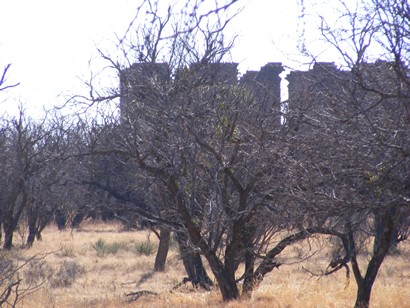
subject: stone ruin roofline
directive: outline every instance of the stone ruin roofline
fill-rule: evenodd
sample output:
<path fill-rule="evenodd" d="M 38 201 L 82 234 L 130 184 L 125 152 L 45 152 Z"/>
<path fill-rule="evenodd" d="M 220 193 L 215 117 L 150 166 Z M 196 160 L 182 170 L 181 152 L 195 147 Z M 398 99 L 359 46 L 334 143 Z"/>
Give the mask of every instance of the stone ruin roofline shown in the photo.
<path fill-rule="evenodd" d="M 199 66 L 201 70 L 208 68 L 208 73 L 214 73 L 219 76 L 225 73 L 225 78 L 229 78 L 231 80 L 236 79 L 240 83 L 248 82 L 254 80 L 258 81 L 263 74 L 265 80 L 269 77 L 278 79 L 280 80 L 279 74 L 283 72 L 284 70 L 281 62 L 270 62 L 263 66 L 259 71 L 249 70 L 239 78 L 238 63 L 232 62 L 220 62 L 218 63 L 210 63 L 204 66 L 200 64 L 195 63 L 190 66 L 190 69 L 195 70 L 199 69 L 195 66 Z M 130 67 L 125 69 L 124 74 L 133 70 L 148 74 L 156 72 L 162 75 L 171 75 L 171 71 L 167 62 L 162 62 L 160 63 L 133 63 Z"/>
<path fill-rule="evenodd" d="M 279 76 L 284 70 L 281 62 L 270 62 L 261 67 L 259 71 L 253 70 L 248 71 L 239 78 L 238 63 L 232 62 L 223 62 L 221 63 L 210 63 L 206 65 L 196 64 L 191 65 L 189 69 L 203 76 L 208 76 L 216 83 L 238 84 L 245 86 L 254 91 L 266 91 L 272 91 L 276 101 L 281 101 L 281 84 L 282 78 Z M 317 62 L 308 70 L 297 70 L 289 72 L 284 79 L 289 82 L 288 89 L 299 87 L 299 83 L 312 81 L 314 76 L 328 79 L 329 75 L 341 80 L 348 80 L 352 78 L 352 70 L 342 70 L 336 66 L 334 62 Z M 170 80 L 171 76 L 171 70 L 167 63 L 134 63 L 128 68 L 124 70 L 125 74 L 140 79 L 155 75 L 159 76 L 164 81 Z M 384 69 L 387 67 L 391 67 L 392 63 L 384 61 L 377 61 L 373 63 L 362 63 L 359 67 L 365 71 L 377 73 L 377 70 Z M 134 69 L 136 74 L 131 73 Z"/>
<path fill-rule="evenodd" d="M 267 63 L 265 66 L 261 67 L 260 71 L 248 72 L 239 78 L 238 63 L 210 63 L 206 65 L 199 64 L 193 64 L 186 69 L 172 72 L 167 63 L 135 63 L 120 73 L 122 79 L 121 84 L 124 89 L 135 86 L 133 93 L 141 92 L 141 97 L 144 97 L 144 86 L 146 81 L 152 78 L 161 82 L 167 82 L 174 78 L 177 80 L 186 73 L 188 78 L 195 77 L 199 77 L 201 82 L 219 85 L 235 85 L 242 86 L 255 95 L 255 99 L 260 103 L 261 112 L 270 112 L 273 108 L 280 109 L 281 93 L 281 78 L 279 75 L 284 71 L 282 63 L 276 62 Z M 129 98 L 124 97 L 121 103 L 125 107 Z"/>
<path fill-rule="evenodd" d="M 343 74 L 348 75 L 352 73 L 352 70 L 342 70 L 336 66 L 335 62 L 314 62 L 313 67 L 307 70 L 298 70 L 290 71 L 288 75 L 284 78 L 287 80 L 303 76 L 306 76 L 310 74 L 321 73 Z M 378 60 L 374 62 L 364 62 L 357 66 L 356 68 L 367 70 L 385 69 L 393 67 L 396 63 L 382 60 Z"/>
<path fill-rule="evenodd" d="M 261 67 L 259 71 L 255 70 L 249 70 L 244 73 L 241 78 L 238 79 L 239 73 L 237 68 L 239 64 L 235 62 L 220 62 L 216 63 L 210 63 L 204 66 L 210 68 L 210 71 L 226 73 L 229 73 L 231 79 L 235 73 L 238 82 L 251 80 L 258 77 L 258 75 L 270 72 L 278 76 L 284 69 L 281 62 L 269 62 L 265 65 Z M 307 70 L 298 70 L 290 71 L 284 79 L 290 80 L 289 79 L 310 73 L 324 71 L 322 72 L 347 73 L 351 73 L 351 70 L 342 70 L 336 67 L 335 62 L 315 62 L 313 67 Z M 168 63 L 164 62 L 159 63 L 135 63 L 123 71 L 127 71 L 133 69 L 138 69 L 142 72 L 146 72 L 155 68 L 160 70 L 164 73 L 171 73 Z M 360 66 L 366 69 L 379 67 L 386 65 L 392 66 L 395 63 L 378 60 L 376 62 L 362 63 Z M 199 65 L 201 69 L 205 67 L 195 63 L 190 66 L 193 70 Z"/>

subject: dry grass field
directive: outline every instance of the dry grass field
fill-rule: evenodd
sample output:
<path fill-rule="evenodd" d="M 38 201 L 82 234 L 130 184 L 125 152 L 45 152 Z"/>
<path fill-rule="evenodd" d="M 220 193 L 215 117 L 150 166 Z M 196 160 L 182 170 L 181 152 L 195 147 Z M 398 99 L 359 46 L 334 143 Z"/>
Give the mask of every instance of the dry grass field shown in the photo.
<path fill-rule="evenodd" d="M 295 262 L 296 257 L 309 255 L 308 245 L 319 245 L 320 241 L 311 241 L 285 250 L 283 256 L 289 264 L 283 266 L 269 274 L 250 300 L 226 304 L 221 301 L 221 297 L 217 288 L 209 292 L 194 289 L 188 284 L 170 293 L 171 288 L 184 278 L 183 265 L 179 259 L 176 244 L 172 245 L 165 273 L 156 273 L 152 272 L 155 255 L 156 236 L 148 231 L 130 232 L 123 231 L 121 226 L 113 224 L 86 223 L 77 231 L 69 231 L 59 232 L 56 227 L 50 226 L 43 233 L 43 242 L 35 242 L 32 249 L 15 249 L 12 253 L 21 260 L 36 254 L 50 253 L 44 258 L 25 268 L 20 275 L 25 281 L 34 283 L 44 277 L 50 277 L 40 290 L 26 297 L 19 303 L 19 307 L 192 307 L 352 307 L 355 299 L 356 287 L 353 276 L 347 283 L 345 271 L 340 271 L 330 276 L 317 278 L 303 269 L 318 273 L 326 268 L 330 259 L 329 253 L 325 249 L 301 262 Z M 401 243 L 400 253 L 389 257 L 381 268 L 372 293 L 371 307 L 410 307 L 410 243 Z M 142 296 L 136 301 L 128 303 L 125 294 L 140 290 L 150 290 L 160 293 L 156 296 L 150 295 Z M 16 235 L 16 247 L 20 244 Z"/>

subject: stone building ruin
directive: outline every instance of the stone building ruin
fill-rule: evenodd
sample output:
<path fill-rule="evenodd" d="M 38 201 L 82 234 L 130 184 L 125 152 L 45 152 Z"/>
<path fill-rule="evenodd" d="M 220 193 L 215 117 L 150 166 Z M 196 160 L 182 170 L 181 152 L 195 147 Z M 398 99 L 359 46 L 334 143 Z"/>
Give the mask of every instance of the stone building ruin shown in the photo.
<path fill-rule="evenodd" d="M 227 85 L 236 85 L 249 91 L 253 96 L 260 108 L 259 112 L 266 114 L 269 113 L 280 114 L 281 110 L 281 79 L 279 75 L 283 70 L 282 63 L 269 63 L 262 67 L 260 71 L 248 71 L 239 79 L 238 63 L 213 63 L 205 65 L 199 64 L 193 64 L 188 68 L 174 72 L 172 72 L 167 63 L 135 63 L 130 67 L 122 71 L 120 75 L 120 91 L 121 95 L 120 106 L 121 112 L 123 119 L 127 115 L 132 114 L 135 104 L 143 102 L 148 103 L 152 99 L 160 100 L 164 98 L 157 96 L 165 93 L 170 89 L 165 89 L 173 80 L 177 80 L 176 85 L 182 87 L 186 84 L 187 86 L 194 87 L 198 85 L 204 86 Z"/>
<path fill-rule="evenodd" d="M 352 70 L 341 70 L 332 62 L 316 62 L 311 69 L 304 71 L 291 71 L 285 78 L 288 82 L 288 98 L 285 102 L 281 97 L 281 85 L 282 79 L 280 75 L 284 70 L 282 63 L 276 62 L 268 63 L 258 71 L 248 71 L 239 78 L 238 63 L 227 63 L 193 64 L 188 68 L 173 73 L 167 63 L 136 63 L 121 72 L 120 77 L 121 105 L 121 112 L 123 116 L 132 112 L 133 106 L 136 102 L 165 99 L 159 95 L 166 95 L 167 87 L 172 80 L 179 79 L 181 87 L 185 82 L 191 85 L 199 84 L 204 85 L 237 85 L 246 89 L 251 93 L 260 108 L 259 112 L 266 114 L 272 113 L 278 118 L 277 123 L 288 123 L 294 119 L 308 118 L 309 113 L 322 107 L 324 101 L 332 106 L 334 112 L 342 111 L 341 108 L 346 108 L 341 102 L 348 100 L 358 100 L 370 104 L 376 100 L 377 91 L 386 93 L 392 97 L 403 93 L 403 85 L 398 79 L 392 63 L 381 61 L 373 63 L 364 63 Z M 153 85 L 158 90 L 158 96 L 152 91 Z M 286 110 L 285 115 L 282 110 Z"/>
<path fill-rule="evenodd" d="M 410 98 L 409 83 L 405 84 L 402 78 L 399 78 L 393 62 L 377 61 L 374 63 L 363 63 L 351 70 L 339 70 L 334 63 L 319 62 L 314 64 L 311 70 L 303 71 L 293 71 L 288 74 L 286 79 L 289 83 L 288 87 L 289 99 L 287 103 L 289 111 L 288 115 L 288 122 L 296 119 L 298 123 L 312 124 L 314 114 L 318 115 L 319 113 L 338 115 L 352 113 L 352 109 L 357 108 L 356 112 L 365 111 L 368 115 L 372 112 L 380 112 L 379 108 L 393 108 L 398 106 L 403 99 Z M 372 108 L 378 104 L 378 108 Z"/>
<path fill-rule="evenodd" d="M 239 82 L 254 94 L 256 99 L 259 101 L 261 110 L 264 113 L 269 113 L 274 107 L 279 115 L 281 107 L 281 78 L 279 75 L 283 72 L 283 68 L 282 63 L 276 62 L 272 62 L 274 63 L 269 63 L 264 66 L 258 71 L 247 71 L 241 78 Z"/>

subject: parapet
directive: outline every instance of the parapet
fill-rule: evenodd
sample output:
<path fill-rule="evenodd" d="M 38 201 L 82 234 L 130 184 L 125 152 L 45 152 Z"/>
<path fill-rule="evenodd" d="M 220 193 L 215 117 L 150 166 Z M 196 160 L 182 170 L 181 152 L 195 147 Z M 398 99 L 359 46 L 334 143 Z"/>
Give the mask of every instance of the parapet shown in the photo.
<path fill-rule="evenodd" d="M 171 71 L 168 63 L 134 63 L 128 68 L 122 71 L 120 75 L 123 79 L 144 80 L 149 80 L 153 78 L 163 81 L 170 81 Z"/>
<path fill-rule="evenodd" d="M 237 84 L 238 80 L 238 63 L 209 63 L 207 64 L 195 63 L 189 66 L 189 70 L 195 77 L 200 79 L 203 82 L 209 84 Z"/>

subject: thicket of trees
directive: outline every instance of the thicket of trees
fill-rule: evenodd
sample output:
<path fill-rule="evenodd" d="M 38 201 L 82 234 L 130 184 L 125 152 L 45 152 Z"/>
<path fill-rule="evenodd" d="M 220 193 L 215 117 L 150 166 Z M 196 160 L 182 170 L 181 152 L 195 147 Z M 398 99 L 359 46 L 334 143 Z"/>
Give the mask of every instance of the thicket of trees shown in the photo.
<path fill-rule="evenodd" d="M 15 228 L 27 227 L 27 247 L 31 246 L 47 224 L 55 220 L 60 229 L 69 224 L 75 228 L 86 216 L 120 220 L 129 227 L 148 227 L 154 229 L 160 240 L 154 270 L 164 270 L 171 233 L 176 237 L 189 281 L 208 290 L 213 284 L 204 267 L 203 261 L 208 262 L 224 301 L 250 297 L 265 275 L 281 265 L 276 257 L 288 246 L 317 234 L 332 236 L 339 240 L 343 249 L 332 262 L 333 271 L 351 266 L 358 289 L 355 307 L 369 306 L 372 286 L 386 254 L 409 235 L 410 192 L 410 86 L 409 69 L 410 6 L 403 0 L 359 0 L 359 9 L 353 11 L 341 0 L 343 29 L 329 23 L 322 17 L 320 30 L 326 42 L 345 59 L 344 70 L 316 63 L 311 73 L 292 73 L 287 77 L 294 80 L 286 107 L 277 102 L 271 106 L 273 94 L 261 86 L 258 93 L 226 74 L 227 66 L 223 64 L 235 41 L 225 37 L 227 27 L 238 11 L 238 1 L 215 2 L 213 7 L 206 1 L 181 2 L 164 8 L 156 1 L 141 1 L 138 13 L 118 45 L 119 55 L 99 53 L 119 76 L 119 87 L 98 89 L 93 79 L 89 80 L 90 97 L 74 97 L 69 103 L 97 106 L 103 111 L 91 120 L 85 112 L 69 119 L 53 113 L 40 122 L 28 119 L 23 109 L 17 117 L 3 118 L 0 129 L 0 191 L 0 219 L 3 249 L 12 249 Z M 360 268 L 357 259 L 360 242 L 373 237 L 373 250 L 365 269 Z M 0 91 L 9 87 L 5 82 L 8 65 L 0 82 Z M 116 112 L 109 114 L 103 106 L 117 104 Z M 374 57 L 384 61 L 368 66 Z M 245 265 L 244 271 L 238 271 L 242 261 Z"/>
<path fill-rule="evenodd" d="M 344 61 L 343 65 L 350 70 L 350 74 L 339 74 L 327 69 L 323 77 L 333 81 L 314 79 L 312 84 L 321 89 L 321 98 L 315 97 L 319 102 L 306 102 L 311 109 L 304 114 L 304 124 L 309 126 L 308 130 L 300 129 L 294 138 L 301 137 L 298 142 L 302 149 L 308 149 L 309 163 L 304 165 L 305 183 L 312 179 L 316 182 L 311 187 L 315 197 L 308 201 L 316 204 L 327 212 L 331 209 L 341 219 L 341 231 L 346 253 L 344 260 L 350 262 L 358 288 L 356 307 L 369 306 L 371 290 L 379 269 L 390 248 L 409 235 L 409 191 L 410 185 L 409 136 L 410 112 L 409 106 L 410 84 L 409 57 L 410 5 L 405 1 L 383 0 L 353 2 L 339 1 L 339 17 L 336 23 L 321 16 L 321 25 L 320 30 L 325 41 Z M 373 253 L 364 269 L 359 267 L 357 260 L 359 238 L 369 234 L 374 237 Z M 312 142 L 316 142 L 316 146 L 312 148 Z"/>

